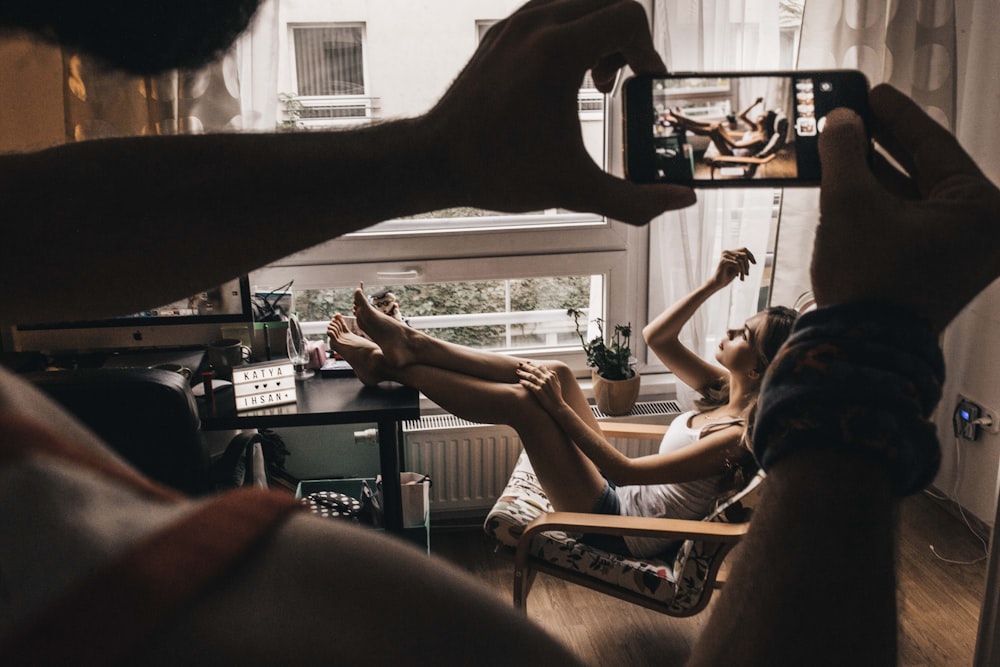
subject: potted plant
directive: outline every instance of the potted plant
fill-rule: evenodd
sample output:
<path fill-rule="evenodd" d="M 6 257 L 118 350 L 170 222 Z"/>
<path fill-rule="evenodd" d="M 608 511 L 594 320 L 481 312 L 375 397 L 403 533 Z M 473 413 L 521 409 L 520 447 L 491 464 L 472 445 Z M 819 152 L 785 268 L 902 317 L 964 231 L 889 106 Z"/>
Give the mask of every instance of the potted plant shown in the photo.
<path fill-rule="evenodd" d="M 609 341 L 605 340 L 604 320 L 600 318 L 595 319 L 599 334 L 588 342 L 581 331 L 582 310 L 568 309 L 567 314 L 573 317 L 576 327 L 576 332 L 587 355 L 587 365 L 592 368 L 593 392 L 598 409 L 608 415 L 614 416 L 628 414 L 637 400 L 640 386 L 640 378 L 632 363 L 632 352 L 630 348 L 631 324 L 615 324 Z"/>

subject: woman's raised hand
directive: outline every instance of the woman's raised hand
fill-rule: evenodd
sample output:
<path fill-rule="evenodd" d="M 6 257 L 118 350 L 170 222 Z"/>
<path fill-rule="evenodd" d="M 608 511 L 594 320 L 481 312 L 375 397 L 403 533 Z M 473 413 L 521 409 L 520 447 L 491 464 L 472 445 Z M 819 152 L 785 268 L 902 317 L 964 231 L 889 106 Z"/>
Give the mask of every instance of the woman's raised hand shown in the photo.
<path fill-rule="evenodd" d="M 724 250 L 714 274 L 710 280 L 714 287 L 720 289 L 728 285 L 738 276 L 743 281 L 750 270 L 750 265 L 756 263 L 756 259 L 746 247 L 733 250 Z"/>

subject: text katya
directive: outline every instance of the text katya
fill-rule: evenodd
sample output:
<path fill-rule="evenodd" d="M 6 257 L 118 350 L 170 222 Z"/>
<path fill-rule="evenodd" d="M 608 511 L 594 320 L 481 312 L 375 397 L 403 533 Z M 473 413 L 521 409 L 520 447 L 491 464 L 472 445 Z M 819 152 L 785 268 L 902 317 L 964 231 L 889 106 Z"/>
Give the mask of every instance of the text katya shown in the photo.
<path fill-rule="evenodd" d="M 239 371 L 239 377 L 238 382 L 253 382 L 257 381 L 282 378 L 286 375 L 286 367 L 281 366 L 271 367 L 261 368 L 243 371 Z M 287 370 L 291 370 L 290 366 Z"/>

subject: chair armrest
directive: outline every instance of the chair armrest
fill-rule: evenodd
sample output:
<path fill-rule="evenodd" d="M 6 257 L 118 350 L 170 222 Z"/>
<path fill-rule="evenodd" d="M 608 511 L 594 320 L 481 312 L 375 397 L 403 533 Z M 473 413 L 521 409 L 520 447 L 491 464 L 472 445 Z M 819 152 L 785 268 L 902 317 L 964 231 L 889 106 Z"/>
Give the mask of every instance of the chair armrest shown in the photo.
<path fill-rule="evenodd" d="M 664 435 L 669 428 L 669 424 L 658 424 L 630 423 L 611 421 L 600 421 L 599 424 L 604 436 L 609 438 L 613 437 L 656 440 L 661 440 Z"/>
<path fill-rule="evenodd" d="M 736 164 L 738 165 L 765 164 L 775 159 L 775 154 L 773 153 L 765 157 L 718 155 L 706 160 L 711 164 Z"/>
<path fill-rule="evenodd" d="M 664 518 L 567 512 L 550 512 L 538 517 L 525 528 L 521 539 L 532 536 L 536 533 L 558 530 L 573 532 L 596 533 L 624 536 L 626 535 L 680 539 L 690 539 L 720 542 L 737 542 L 749 530 L 749 523 L 732 523 Z"/>

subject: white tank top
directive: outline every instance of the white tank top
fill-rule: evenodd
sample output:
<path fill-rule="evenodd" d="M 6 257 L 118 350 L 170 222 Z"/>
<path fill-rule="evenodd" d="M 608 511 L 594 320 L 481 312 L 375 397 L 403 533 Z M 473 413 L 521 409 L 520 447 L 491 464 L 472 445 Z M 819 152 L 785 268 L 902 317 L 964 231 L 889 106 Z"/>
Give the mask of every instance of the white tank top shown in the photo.
<path fill-rule="evenodd" d="M 637 485 L 622 486 L 617 489 L 623 515 L 699 520 L 705 518 L 714 508 L 716 500 L 720 495 L 720 488 L 723 474 L 708 478 L 675 484 Z M 696 412 L 688 411 L 676 417 L 663 437 L 658 451 L 662 454 L 676 451 L 692 444 L 701 438 L 703 430 L 708 426 L 715 428 L 725 424 L 742 423 L 743 419 L 735 418 L 723 421 L 716 421 L 697 429 L 690 427 L 689 422 Z M 625 536 L 625 542 L 632 554 L 641 557 L 655 556 L 678 542 L 674 540 Z"/>

